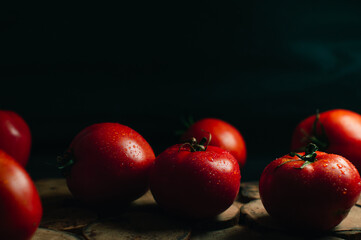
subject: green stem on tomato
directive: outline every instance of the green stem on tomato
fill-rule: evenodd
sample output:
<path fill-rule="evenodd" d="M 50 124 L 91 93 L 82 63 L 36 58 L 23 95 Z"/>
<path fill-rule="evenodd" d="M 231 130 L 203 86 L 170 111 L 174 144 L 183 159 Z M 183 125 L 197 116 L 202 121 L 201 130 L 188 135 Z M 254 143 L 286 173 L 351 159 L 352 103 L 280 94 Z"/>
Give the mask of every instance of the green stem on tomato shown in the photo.
<path fill-rule="evenodd" d="M 281 166 L 290 162 L 299 161 L 304 161 L 304 162 L 301 167 L 297 168 L 298 169 L 302 169 L 308 165 L 316 161 L 317 152 L 316 154 L 316 152 L 318 149 L 317 145 L 313 143 L 309 143 L 306 147 L 306 149 L 304 155 L 299 154 L 294 152 L 289 153 L 289 156 L 294 157 L 296 156 L 300 159 L 294 159 L 287 161 L 284 162 L 277 166 L 277 168 L 281 167 Z"/>
<path fill-rule="evenodd" d="M 179 152 L 183 146 L 188 145 L 190 148 L 191 152 L 202 151 L 206 151 L 209 144 L 211 140 L 211 135 L 209 132 L 209 138 L 203 137 L 199 143 L 197 141 L 195 137 L 192 137 L 191 139 L 184 143 L 179 147 Z"/>
<path fill-rule="evenodd" d="M 323 125 L 320 121 L 320 116 L 318 108 L 316 111 L 316 117 L 314 123 L 313 121 L 312 129 L 310 135 L 306 133 L 307 132 L 303 129 L 301 129 L 301 131 L 304 135 L 308 142 L 316 144 L 322 151 L 324 151 L 328 148 L 329 144 L 327 136 Z M 321 132 L 319 135 L 317 129 L 318 126 L 322 127 L 321 128 Z M 299 149 L 302 150 L 304 149 Z"/>
<path fill-rule="evenodd" d="M 69 173 L 70 169 L 75 162 L 74 161 L 73 154 L 69 152 L 65 152 L 65 153 L 59 156 L 57 156 L 57 167 L 60 172 L 65 176 Z"/>

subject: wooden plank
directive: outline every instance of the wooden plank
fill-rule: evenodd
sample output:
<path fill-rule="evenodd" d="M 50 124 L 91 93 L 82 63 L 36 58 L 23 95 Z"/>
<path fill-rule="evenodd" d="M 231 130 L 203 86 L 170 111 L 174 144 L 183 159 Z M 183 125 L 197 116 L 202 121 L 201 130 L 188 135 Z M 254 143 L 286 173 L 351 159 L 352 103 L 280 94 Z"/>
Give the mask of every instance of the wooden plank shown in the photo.
<path fill-rule="evenodd" d="M 246 203 L 255 200 L 260 199 L 259 190 L 259 183 L 256 181 L 252 182 L 242 182 L 240 186 L 240 192 L 239 190 L 238 200 L 243 203 Z"/>
<path fill-rule="evenodd" d="M 233 227 L 220 230 L 213 231 L 199 232 L 192 232 L 191 240 L 223 240 L 221 239 L 230 240 L 242 240 L 240 239 L 249 240 L 261 240 L 266 239 L 289 240 L 303 240 L 307 239 L 320 240 L 340 240 L 344 238 L 341 238 L 332 236 L 316 237 L 314 236 L 305 238 L 304 236 L 293 236 L 286 233 L 278 232 L 264 232 L 256 231 L 247 227 L 248 226 L 242 226 L 238 225 Z"/>
<path fill-rule="evenodd" d="M 192 228 L 200 230 L 200 229 L 205 230 L 214 230 L 228 228 L 237 225 L 239 221 L 240 211 L 240 209 L 242 205 L 240 202 L 235 201 L 227 210 L 217 216 L 213 218 L 207 219 L 195 220 L 191 222 Z"/>
<path fill-rule="evenodd" d="M 38 239 L 53 239 L 49 238 L 39 238 L 41 234 L 65 234 L 64 232 L 51 230 L 69 231 L 82 234 L 88 239 L 122 239 L 127 238 L 156 239 L 190 239 L 191 232 L 190 227 L 195 231 L 191 239 L 266 239 L 304 239 L 304 237 L 291 233 L 275 222 L 265 210 L 259 197 L 258 182 L 246 182 L 241 184 L 239 199 L 247 204 L 237 201 L 224 212 L 213 219 L 193 220 L 179 220 L 162 212 L 156 203 L 150 191 L 124 208 L 119 212 L 113 212 L 100 218 L 98 213 L 85 207 L 73 198 L 67 187 L 65 179 L 43 179 L 35 182 L 43 203 L 44 213 L 37 235 Z M 317 239 L 337 239 L 342 238 L 361 239 L 361 208 L 356 206 L 350 212 L 347 218 L 333 230 L 323 236 L 319 235 Z M 71 239 L 79 239 L 76 235 L 70 234 Z M 244 226 L 238 226 L 239 222 Z"/>
<path fill-rule="evenodd" d="M 38 228 L 37 230 L 31 239 L 34 240 L 79 240 L 83 239 L 83 238 L 70 233 L 59 231 L 42 228 Z"/>
<path fill-rule="evenodd" d="M 90 223 L 98 219 L 98 215 L 90 210 L 85 208 L 71 207 L 64 207 L 57 209 L 53 209 L 50 211 L 45 211 L 42 218 L 40 225 L 42 227 L 50 229 L 57 230 L 75 231 L 84 227 Z"/>
<path fill-rule="evenodd" d="M 243 222 L 248 225 L 260 232 L 274 231 L 275 232 L 286 232 L 294 237 L 297 237 L 297 234 L 292 235 L 289 230 L 279 224 L 270 217 L 265 209 L 262 204 L 261 200 L 255 200 L 246 204 L 241 207 L 241 213 Z M 361 239 L 361 210 L 358 206 L 354 206 L 351 210 L 348 216 L 338 226 L 331 230 L 320 235 L 320 238 L 324 237 L 328 237 L 332 236 L 350 239 Z"/>
<path fill-rule="evenodd" d="M 234 226 L 238 224 L 240 212 L 240 208 L 242 203 L 235 201 L 229 208 L 222 213 L 217 216 L 213 218 L 207 219 L 189 221 L 193 229 L 205 229 L 212 230 L 221 229 Z M 140 198 L 136 200 L 131 203 L 129 209 L 126 211 L 133 211 L 153 209 L 159 210 L 159 207 L 155 201 L 150 191 L 149 191 Z"/>
<path fill-rule="evenodd" d="M 192 232 L 192 235 L 191 239 L 194 240 L 215 240 L 224 239 L 229 240 L 250 239 L 260 239 L 261 236 L 262 235 L 244 226 L 241 226 L 237 225 L 232 227 L 224 229 L 212 231 Z"/>
<path fill-rule="evenodd" d="M 361 208 L 357 206 L 356 206 L 351 209 L 351 210 L 346 218 L 337 226 L 335 228 L 333 231 L 334 232 L 336 236 L 344 237 L 348 239 L 361 239 Z"/>
<path fill-rule="evenodd" d="M 155 210 L 153 209 L 159 210 L 159 207 L 153 197 L 150 191 L 147 191 L 144 195 L 137 199 L 127 205 L 125 205 L 120 208 L 116 210 L 112 209 L 106 209 L 98 210 L 99 218 L 102 219 L 114 218 L 127 212 L 149 210 Z"/>
<path fill-rule="evenodd" d="M 149 191 L 148 191 L 141 197 L 131 203 L 130 206 L 131 209 L 142 209 L 147 208 L 145 209 L 152 208 L 158 207 L 158 206 L 156 202 L 153 197 L 152 193 Z"/>
<path fill-rule="evenodd" d="M 54 208 L 65 205 L 70 201 L 74 201 L 72 195 L 68 189 L 65 178 L 55 178 L 53 179 L 43 179 L 35 181 L 35 185 L 41 198 L 42 202 L 44 208 Z"/>
<path fill-rule="evenodd" d="M 156 211 L 135 211 L 123 214 L 123 215 L 116 218 L 98 221 L 84 228 L 83 234 L 87 240 L 106 240 L 129 239 L 140 239 L 145 240 L 150 239 L 155 240 L 170 239 L 185 240 L 190 238 L 191 231 L 190 227 L 186 226 L 181 222 L 168 216 Z"/>
<path fill-rule="evenodd" d="M 243 223 L 260 230 L 283 230 L 283 228 L 272 219 L 267 212 L 263 206 L 261 200 L 255 200 L 243 205 L 240 210 L 241 211 L 242 219 Z"/>
<path fill-rule="evenodd" d="M 36 181 L 35 184 L 39 193 L 40 197 L 42 201 L 43 209 L 43 216 L 40 225 L 41 227 L 56 230 L 60 230 L 75 231 L 79 229 L 94 221 L 98 218 L 98 214 L 96 212 L 86 208 L 81 204 L 75 200 L 73 198 L 66 184 L 66 180 L 62 178 L 57 178 L 53 179 L 44 179 Z"/>

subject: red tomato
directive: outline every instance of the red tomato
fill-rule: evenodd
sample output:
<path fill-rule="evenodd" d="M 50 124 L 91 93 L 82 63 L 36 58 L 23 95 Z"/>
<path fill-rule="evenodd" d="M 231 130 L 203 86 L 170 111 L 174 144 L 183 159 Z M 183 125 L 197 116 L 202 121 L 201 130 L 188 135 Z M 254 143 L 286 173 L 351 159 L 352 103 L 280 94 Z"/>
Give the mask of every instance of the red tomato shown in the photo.
<path fill-rule="evenodd" d="M 345 157 L 354 164 L 359 171 L 361 171 L 361 115 L 348 110 L 337 109 L 328 111 L 308 117 L 300 123 L 298 125 L 294 131 L 292 138 L 291 151 L 304 151 L 305 146 L 311 141 L 321 148 L 320 150 L 330 153 L 338 154 Z"/>
<path fill-rule="evenodd" d="M 278 220 L 283 224 L 292 228 L 306 230 L 327 230 L 336 226 L 345 218 L 360 196 L 361 188 L 361 178 L 355 166 L 342 156 L 317 151 L 316 145 L 312 145 L 307 148 L 305 153 L 299 153 L 296 155 L 286 155 L 271 162 L 264 170 L 261 176 L 259 184 L 259 189 L 262 202 L 269 215 Z"/>
<path fill-rule="evenodd" d="M 152 169 L 150 177 L 150 185 L 151 191 L 157 203 L 166 210 L 177 215 L 193 218 L 203 218 L 215 216 L 228 208 L 234 201 L 238 193 L 241 177 L 239 167 L 236 160 L 229 152 L 215 146 L 201 147 L 198 144 L 186 145 L 177 144 L 167 149 L 158 156 Z"/>
<path fill-rule="evenodd" d="M 19 240 L 30 239 L 36 230 L 40 222 L 42 215 L 42 208 L 41 201 L 35 186 L 24 168 L 10 156 L 0 149 L 0 238 L 3 239 Z"/>
<path fill-rule="evenodd" d="M 181 141 L 187 141 L 193 137 L 195 137 L 199 142 L 204 137 L 208 137 L 209 133 L 212 135 L 210 145 L 219 147 L 228 151 L 236 158 L 241 169 L 246 163 L 246 147 L 245 142 L 241 134 L 235 127 L 224 121 L 218 119 L 210 118 L 205 118 L 194 123 L 181 137 Z"/>
<path fill-rule="evenodd" d="M 62 166 L 69 169 L 67 173 L 67 184 L 70 190 L 75 197 L 84 202 L 91 205 L 109 205 L 129 202 L 136 199 L 142 195 L 147 191 L 149 186 L 148 179 L 148 172 L 154 161 L 155 156 L 151 147 L 141 135 L 129 127 L 116 123 L 98 123 L 90 126 L 81 131 L 73 140 L 68 151 L 64 158 L 60 159 Z"/>
<path fill-rule="evenodd" d="M 3 149 L 5 151 L 21 164 L 24 167 L 28 161 L 31 147 L 31 134 L 28 125 L 16 112 L 0 110 L 0 149 Z"/>

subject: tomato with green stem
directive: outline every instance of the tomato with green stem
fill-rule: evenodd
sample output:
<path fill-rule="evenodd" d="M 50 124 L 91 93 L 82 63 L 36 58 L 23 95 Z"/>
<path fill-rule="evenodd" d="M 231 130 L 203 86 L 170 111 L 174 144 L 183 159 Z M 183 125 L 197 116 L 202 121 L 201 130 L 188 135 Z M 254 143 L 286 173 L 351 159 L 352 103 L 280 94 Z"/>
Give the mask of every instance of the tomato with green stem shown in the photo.
<path fill-rule="evenodd" d="M 215 216 L 228 208 L 234 202 L 239 190 L 241 177 L 239 167 L 236 159 L 227 151 L 218 147 L 206 145 L 207 141 L 204 137 L 198 144 L 194 137 L 190 142 L 183 144 L 177 144 L 170 147 L 160 154 L 156 159 L 150 175 L 150 189 L 157 203 L 164 209 L 170 213 L 190 218 L 206 218 Z"/>
<path fill-rule="evenodd" d="M 235 127 L 228 123 L 222 120 L 214 118 L 204 118 L 190 125 L 186 132 L 185 131 L 181 137 L 181 142 L 187 141 L 193 137 L 195 137 L 199 142 L 204 137 L 208 137 L 209 133 L 212 135 L 212 139 L 208 145 L 219 147 L 228 151 L 236 158 L 240 168 L 243 168 L 246 162 L 247 151 L 245 141 L 241 133 Z"/>
<path fill-rule="evenodd" d="M 311 142 L 317 145 L 321 151 L 337 154 L 343 156 L 353 163 L 360 172 L 361 170 L 361 115 L 352 111 L 341 109 L 335 109 L 319 113 L 317 112 L 316 114 L 305 119 L 298 124 L 293 132 L 291 144 L 291 151 L 304 151 L 307 144 Z"/>
<path fill-rule="evenodd" d="M 286 155 L 271 162 L 264 170 L 260 178 L 259 187 L 260 196 L 263 204 L 270 216 L 277 220 L 282 224 L 293 229 L 304 230 L 314 230 L 321 231 L 328 230 L 338 225 L 348 214 L 359 198 L 361 190 L 361 180 L 358 172 L 354 165 L 345 158 L 341 156 L 318 151 L 316 145 L 311 144 L 306 148 L 306 152 L 293 153 Z"/>

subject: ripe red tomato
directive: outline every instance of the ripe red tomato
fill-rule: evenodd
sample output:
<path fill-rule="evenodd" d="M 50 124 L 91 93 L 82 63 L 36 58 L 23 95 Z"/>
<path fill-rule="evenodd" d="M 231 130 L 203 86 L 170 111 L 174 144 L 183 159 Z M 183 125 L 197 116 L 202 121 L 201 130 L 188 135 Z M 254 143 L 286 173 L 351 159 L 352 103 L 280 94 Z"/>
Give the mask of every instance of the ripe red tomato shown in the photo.
<path fill-rule="evenodd" d="M 24 167 L 28 161 L 30 153 L 31 145 L 31 135 L 30 130 L 26 122 L 15 112 L 9 111 L 0 110 L 0 149 L 2 149 L 10 155 Z"/>
<path fill-rule="evenodd" d="M 291 151 L 304 151 L 305 146 L 310 142 L 315 143 L 323 151 L 336 154 L 343 156 L 353 163 L 360 172 L 361 170 L 361 115 L 348 110 L 336 109 L 337 110 L 332 110 L 311 116 L 300 122 L 294 131 L 292 138 Z"/>
<path fill-rule="evenodd" d="M 259 184 L 259 189 L 262 202 L 269 215 L 278 220 L 283 224 L 292 228 L 306 230 L 327 230 L 336 226 L 345 218 L 360 196 L 361 188 L 361 178 L 355 166 L 342 156 L 317 151 L 316 145 L 310 145 L 304 153 L 286 155 L 271 162 L 264 170 L 261 176 Z"/>
<path fill-rule="evenodd" d="M 42 208 L 41 201 L 35 186 L 27 173 L 22 166 L 9 155 L 4 152 L 5 151 L 0 150 L 0 238 L 3 239 L 21 240 L 28 239 L 34 234 L 40 222 L 42 215 Z"/>
<path fill-rule="evenodd" d="M 98 123 L 90 126 L 81 131 L 73 140 L 67 152 L 64 157 L 59 159 L 60 165 L 68 169 L 66 174 L 67 178 L 67 184 L 74 197 L 90 205 L 110 205 L 129 202 L 136 199 L 145 193 L 149 187 L 148 177 L 150 168 L 154 162 L 155 156 L 151 147 L 145 139 L 138 133 L 129 127 L 116 123 Z"/>
<path fill-rule="evenodd" d="M 210 118 L 206 118 L 198 121 L 191 125 L 189 129 L 181 136 L 181 141 L 187 141 L 193 137 L 195 137 L 199 142 L 204 137 L 208 137 L 209 133 L 212 135 L 210 145 L 219 147 L 228 151 L 236 158 L 241 169 L 246 163 L 246 147 L 245 142 L 241 134 L 235 127 L 224 121 L 218 119 Z"/>
<path fill-rule="evenodd" d="M 205 218 L 214 216 L 226 210 L 234 201 L 238 193 L 241 177 L 239 167 L 236 160 L 229 152 L 214 146 L 202 147 L 194 142 L 190 145 L 185 145 L 177 144 L 167 149 L 158 156 L 152 169 L 150 177 L 150 185 L 151 191 L 157 203 L 166 210 L 177 215 L 193 218 Z"/>

